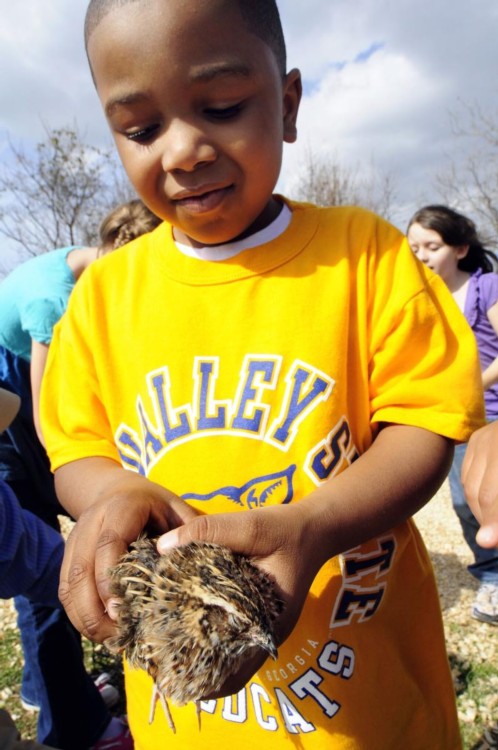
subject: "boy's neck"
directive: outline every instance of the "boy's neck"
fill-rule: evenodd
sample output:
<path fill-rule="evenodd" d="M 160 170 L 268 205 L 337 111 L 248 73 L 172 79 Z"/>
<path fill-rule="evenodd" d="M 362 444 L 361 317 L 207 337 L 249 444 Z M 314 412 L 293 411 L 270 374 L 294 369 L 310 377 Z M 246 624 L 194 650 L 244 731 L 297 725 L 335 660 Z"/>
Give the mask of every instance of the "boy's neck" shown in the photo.
<path fill-rule="evenodd" d="M 225 246 L 228 243 L 232 243 L 249 237 L 269 226 L 279 215 L 283 206 L 283 202 L 278 198 L 273 195 L 264 209 L 253 223 L 248 226 L 243 232 L 235 237 L 228 239 L 223 243 L 217 243 L 213 245 L 208 245 L 188 236 L 176 227 L 173 228 L 173 236 L 176 242 L 184 246 L 189 246 L 193 248 L 217 247 L 221 244 Z"/>
<path fill-rule="evenodd" d="M 292 217 L 292 212 L 287 204 L 282 204 L 280 212 L 276 218 L 268 225 L 263 228 L 258 230 L 251 234 L 224 244 L 193 247 L 175 239 L 175 242 L 179 250 L 185 255 L 199 259 L 209 261 L 223 261 L 234 257 L 244 251 L 271 242 L 284 233 L 291 221 Z"/>

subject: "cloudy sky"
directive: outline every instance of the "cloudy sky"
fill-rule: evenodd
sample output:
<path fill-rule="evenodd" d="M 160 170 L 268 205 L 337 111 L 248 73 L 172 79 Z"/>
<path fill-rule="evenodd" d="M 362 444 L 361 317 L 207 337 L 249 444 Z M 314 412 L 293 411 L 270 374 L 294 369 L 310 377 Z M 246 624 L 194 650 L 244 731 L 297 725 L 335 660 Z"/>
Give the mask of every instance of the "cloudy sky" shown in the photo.
<path fill-rule="evenodd" d="M 300 67 L 306 85 L 300 116 L 298 144 L 286 147 L 280 190 L 291 191 L 309 149 L 318 154 L 323 150 L 352 171 L 373 168 L 391 177 L 397 196 L 393 221 L 403 227 L 409 214 L 419 201 L 435 199 L 434 178 L 450 159 L 464 159 L 464 143 L 452 134 L 450 113 L 462 111 L 462 103 L 477 104 L 485 111 L 498 113 L 497 95 L 498 91 L 498 0 L 305 0 L 279 0 L 288 46 L 289 67 Z M 87 0 L 0 0 L 2 7 L 0 39 L 0 158 L 6 159 L 8 138 L 29 148 L 44 138 L 44 124 L 50 127 L 76 124 L 87 142 L 96 145 L 110 145 L 110 139 L 87 68 L 82 41 L 83 21 Z"/>

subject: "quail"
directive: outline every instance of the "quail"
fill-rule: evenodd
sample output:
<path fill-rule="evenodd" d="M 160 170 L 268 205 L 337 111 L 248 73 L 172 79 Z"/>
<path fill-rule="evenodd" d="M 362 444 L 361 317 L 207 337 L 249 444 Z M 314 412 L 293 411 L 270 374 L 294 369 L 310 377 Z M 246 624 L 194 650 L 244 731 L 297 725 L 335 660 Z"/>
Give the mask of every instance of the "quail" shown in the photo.
<path fill-rule="evenodd" d="M 155 538 L 140 537 L 111 571 L 112 594 L 119 600 L 118 619 L 118 634 L 105 643 L 112 651 L 124 653 L 131 666 L 145 669 L 154 681 L 149 722 L 153 720 L 157 699 L 161 703 L 170 727 L 175 731 L 167 700 L 181 706 L 191 701 L 196 702 L 198 719 L 200 699 L 216 692 L 227 679 L 249 655 L 249 650 L 260 647 L 275 659 L 277 655 L 273 625 L 283 606 L 275 591 L 273 580 L 246 557 L 219 545 L 197 542 L 173 549 L 164 555 L 158 555 Z"/>

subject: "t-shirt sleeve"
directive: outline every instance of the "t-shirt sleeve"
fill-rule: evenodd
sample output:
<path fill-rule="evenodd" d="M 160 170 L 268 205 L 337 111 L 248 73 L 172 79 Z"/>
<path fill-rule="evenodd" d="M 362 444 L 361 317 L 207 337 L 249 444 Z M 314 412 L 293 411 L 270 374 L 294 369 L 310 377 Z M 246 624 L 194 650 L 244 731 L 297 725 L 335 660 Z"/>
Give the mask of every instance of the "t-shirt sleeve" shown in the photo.
<path fill-rule="evenodd" d="M 29 334 L 31 338 L 40 343 L 48 345 L 52 341 L 53 328 L 65 312 L 67 301 L 61 297 L 54 297 L 52 298 L 39 298 L 30 300 L 21 312 L 21 324 L 23 329 Z"/>
<path fill-rule="evenodd" d="M 71 294 L 67 311 L 54 329 L 41 389 L 40 408 L 42 430 L 53 470 L 71 461 L 92 456 L 106 457 L 119 461 L 119 455 L 115 445 L 103 402 L 92 350 L 92 343 L 87 334 L 92 329 L 95 313 L 91 286 L 82 277 Z"/>
<path fill-rule="evenodd" d="M 371 322 L 369 387 L 370 391 L 372 421 L 403 424 L 421 427 L 458 441 L 467 441 L 472 432 L 484 423 L 483 393 L 476 342 L 471 329 L 444 283 L 416 260 L 404 240 L 399 254 L 389 266 L 381 265 L 379 271 L 384 277 L 378 280 Z"/>
<path fill-rule="evenodd" d="M 53 607 L 59 607 L 58 592 L 59 575 L 64 549 L 64 542 L 61 535 L 27 510 L 22 509 L 12 490 L 5 483 L 0 482 L 0 597 L 9 598 L 19 595 L 23 595 L 34 601 Z"/>
<path fill-rule="evenodd" d="M 479 279 L 480 289 L 482 297 L 483 308 L 487 311 L 498 302 L 498 273 L 491 272 L 482 275 Z"/>

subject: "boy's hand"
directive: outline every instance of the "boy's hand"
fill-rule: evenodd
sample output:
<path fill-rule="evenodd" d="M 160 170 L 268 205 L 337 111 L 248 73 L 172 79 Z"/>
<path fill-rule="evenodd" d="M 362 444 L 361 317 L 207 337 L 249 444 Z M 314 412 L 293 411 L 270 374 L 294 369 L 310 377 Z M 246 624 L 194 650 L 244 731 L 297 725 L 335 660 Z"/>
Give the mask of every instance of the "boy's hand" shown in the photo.
<path fill-rule="evenodd" d="M 79 518 L 68 539 L 60 576 L 59 597 L 72 623 L 86 637 L 101 642 L 115 633 L 115 626 L 107 611 L 113 607 L 110 597 L 108 571 L 145 528 L 156 534 L 166 531 L 194 517 L 197 513 L 183 501 L 165 489 L 143 477 L 124 470 L 106 459 L 85 459 L 68 465 L 63 479 L 56 477 L 61 495 L 66 495 L 69 486 L 80 481 L 72 489 L 73 509 L 69 501 L 64 505 Z M 97 499 L 84 509 L 78 498 L 78 490 L 82 487 L 92 490 Z M 83 463 L 88 471 L 90 460 L 94 471 L 90 480 L 83 479 L 79 470 Z M 94 482 L 102 487 L 97 494 Z M 75 505 L 79 506 L 80 513 L 75 512 Z"/>
<path fill-rule="evenodd" d="M 484 548 L 498 547 L 498 422 L 493 422 L 478 430 L 471 436 L 462 466 L 462 481 L 467 499 L 470 507 L 481 527 L 476 537 L 478 544 Z"/>
<path fill-rule="evenodd" d="M 249 512 L 220 514 L 208 516 L 199 516 L 162 536 L 158 542 L 158 552 L 163 553 L 175 546 L 187 544 L 193 540 L 222 544 L 237 552 L 244 554 L 272 577 L 276 584 L 277 593 L 284 602 L 284 611 L 275 624 L 275 632 L 277 647 L 289 636 L 295 626 L 312 582 L 323 560 L 316 555 L 312 538 L 306 539 L 306 525 L 302 504 L 283 506 L 276 506 Z M 268 658 L 267 652 L 262 652 L 255 657 L 245 662 L 240 670 L 226 681 L 219 695 L 204 696 L 205 699 L 216 698 L 237 693 Z"/>

